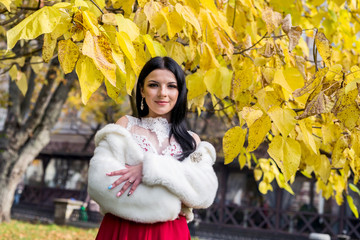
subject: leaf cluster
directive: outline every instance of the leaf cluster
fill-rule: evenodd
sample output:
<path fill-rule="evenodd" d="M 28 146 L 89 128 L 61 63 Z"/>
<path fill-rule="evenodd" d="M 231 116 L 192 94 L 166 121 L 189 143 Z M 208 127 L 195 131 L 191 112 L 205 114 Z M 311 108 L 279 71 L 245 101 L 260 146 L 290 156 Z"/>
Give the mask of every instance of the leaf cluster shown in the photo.
<path fill-rule="evenodd" d="M 358 182 L 360 175 L 360 110 L 359 106 L 360 74 L 358 63 L 360 47 L 357 37 L 360 30 L 360 17 L 355 1 L 300 1 L 290 4 L 285 1 L 258 1 L 168 0 L 160 1 L 148 0 L 134 1 L 76 0 L 43 7 L 7 32 L 7 45 L 10 50 L 19 39 L 33 39 L 44 34 L 42 53 L 43 61 L 48 61 L 57 52 L 64 73 L 75 70 L 79 78 L 82 102 L 86 104 L 101 84 L 105 83 L 108 95 L 116 101 L 125 94 L 131 94 L 140 69 L 150 57 L 169 56 L 175 59 L 183 68 L 187 75 L 189 109 L 199 112 L 204 111 L 205 98 L 210 98 L 213 103 L 213 109 L 236 125 L 225 133 L 223 140 L 225 163 L 231 163 L 237 156 L 241 167 L 247 166 L 254 169 L 261 193 L 272 190 L 271 183 L 275 179 L 279 186 L 292 193 L 290 184 L 298 172 L 317 179 L 317 188 L 325 198 L 334 197 L 340 205 L 345 196 L 356 216 L 357 210 L 349 193 Z M 257 160 L 252 155 L 264 141 L 268 144 L 267 152 L 270 157 Z"/>

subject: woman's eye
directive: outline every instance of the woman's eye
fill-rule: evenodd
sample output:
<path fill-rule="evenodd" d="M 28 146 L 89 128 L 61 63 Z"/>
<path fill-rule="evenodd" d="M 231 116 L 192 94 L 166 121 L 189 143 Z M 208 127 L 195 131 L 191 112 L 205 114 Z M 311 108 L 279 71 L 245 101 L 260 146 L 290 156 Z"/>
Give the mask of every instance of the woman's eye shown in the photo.
<path fill-rule="evenodd" d="M 170 88 L 177 88 L 177 85 L 169 85 Z"/>
<path fill-rule="evenodd" d="M 157 87 L 157 84 L 150 84 L 147 86 L 152 87 Z"/>

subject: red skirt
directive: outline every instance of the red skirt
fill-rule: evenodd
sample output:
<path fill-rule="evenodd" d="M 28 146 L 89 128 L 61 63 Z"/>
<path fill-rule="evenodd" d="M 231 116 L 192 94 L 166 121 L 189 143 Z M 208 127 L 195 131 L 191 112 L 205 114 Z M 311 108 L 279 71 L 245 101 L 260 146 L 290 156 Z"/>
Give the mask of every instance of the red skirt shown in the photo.
<path fill-rule="evenodd" d="M 190 235 L 185 216 L 180 216 L 179 218 L 172 221 L 153 223 L 155 224 L 149 224 L 139 223 L 123 219 L 115 216 L 107 212 L 103 219 L 97 235 L 96 240 L 192 240 Z"/>

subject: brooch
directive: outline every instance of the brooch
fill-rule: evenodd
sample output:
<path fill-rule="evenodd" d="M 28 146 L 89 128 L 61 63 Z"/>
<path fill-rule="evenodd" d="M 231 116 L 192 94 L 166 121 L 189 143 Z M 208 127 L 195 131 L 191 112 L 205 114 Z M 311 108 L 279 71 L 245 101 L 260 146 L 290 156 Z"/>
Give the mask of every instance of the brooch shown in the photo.
<path fill-rule="evenodd" d="M 198 152 L 193 152 L 190 156 L 190 158 L 192 162 L 196 162 L 196 163 L 200 162 L 202 157 L 202 153 Z"/>

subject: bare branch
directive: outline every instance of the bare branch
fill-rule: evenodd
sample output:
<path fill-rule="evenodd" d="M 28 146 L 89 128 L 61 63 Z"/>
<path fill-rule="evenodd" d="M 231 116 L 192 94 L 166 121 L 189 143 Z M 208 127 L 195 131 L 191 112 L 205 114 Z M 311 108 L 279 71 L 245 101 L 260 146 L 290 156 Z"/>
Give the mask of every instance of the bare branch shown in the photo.
<path fill-rule="evenodd" d="M 316 72 L 318 71 L 317 56 L 317 51 L 315 41 L 317 30 L 316 28 L 315 30 L 315 34 L 313 44 L 313 55 L 315 66 Z"/>
<path fill-rule="evenodd" d="M 31 98 L 33 94 L 35 87 L 35 79 L 37 75 L 36 74 L 29 65 L 28 67 L 29 67 L 31 72 L 30 75 L 28 83 L 28 89 L 24 98 L 22 102 L 20 107 L 20 111 L 22 119 L 26 116 L 29 111 L 30 106 L 31 102 Z"/>
<path fill-rule="evenodd" d="M 103 15 L 104 13 L 100 7 L 92 0 L 90 0 L 99 10 Z"/>
<path fill-rule="evenodd" d="M 266 32 L 264 36 L 254 44 L 250 47 L 239 52 L 234 53 L 234 55 L 237 54 L 241 54 L 247 51 L 252 49 L 254 47 L 266 37 L 268 33 Z"/>
<path fill-rule="evenodd" d="M 40 48 L 33 51 L 28 53 L 26 53 L 22 54 L 24 55 L 18 55 L 11 57 L 9 57 L 1 58 L 0 61 L 6 60 L 15 59 L 22 57 L 26 57 L 34 55 L 36 53 L 41 51 L 42 49 Z"/>

